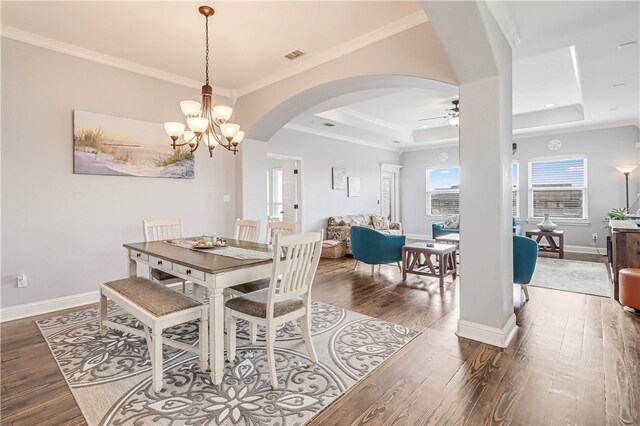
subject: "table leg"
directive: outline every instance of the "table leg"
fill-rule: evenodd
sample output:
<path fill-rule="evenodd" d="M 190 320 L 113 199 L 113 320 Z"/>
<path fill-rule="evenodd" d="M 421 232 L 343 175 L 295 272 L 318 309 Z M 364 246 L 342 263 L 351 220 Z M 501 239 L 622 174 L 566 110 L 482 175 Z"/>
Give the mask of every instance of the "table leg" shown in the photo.
<path fill-rule="evenodd" d="M 438 256 L 439 270 L 439 285 L 442 286 L 444 285 L 444 275 L 446 268 L 447 270 L 447 265 L 445 264 L 445 260 L 444 256 L 441 252 Z"/>
<path fill-rule="evenodd" d="M 137 262 L 134 260 L 130 258 L 130 254 L 128 250 L 127 252 L 129 263 L 129 277 L 136 277 L 137 275 Z"/>
<path fill-rule="evenodd" d="M 210 356 L 211 378 L 212 382 L 217 385 L 222 382 L 224 371 L 224 306 L 223 289 L 219 287 L 210 290 L 209 309 L 210 331 L 209 341 L 210 349 Z M 222 277 L 217 277 L 218 281 Z"/>
<path fill-rule="evenodd" d="M 564 258 L 564 235 L 562 234 L 558 237 L 559 239 L 559 258 L 562 259 Z"/>
<path fill-rule="evenodd" d="M 403 262 L 402 275 L 402 279 L 403 281 L 406 280 L 406 271 L 408 264 L 408 260 L 407 258 L 408 254 L 407 250 L 403 248 L 402 255 Z"/>

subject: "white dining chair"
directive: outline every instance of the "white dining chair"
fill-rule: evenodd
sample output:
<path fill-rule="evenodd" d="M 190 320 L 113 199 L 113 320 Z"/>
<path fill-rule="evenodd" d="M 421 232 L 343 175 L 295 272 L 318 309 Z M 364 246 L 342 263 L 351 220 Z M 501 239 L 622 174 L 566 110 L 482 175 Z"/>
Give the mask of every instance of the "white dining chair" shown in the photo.
<path fill-rule="evenodd" d="M 269 287 L 264 289 L 233 298 L 226 302 L 227 330 L 228 343 L 227 350 L 229 361 L 234 361 L 236 348 L 236 319 L 243 319 L 252 324 L 258 324 L 266 327 L 267 355 L 273 389 L 278 387 L 274 348 L 276 328 L 280 325 L 301 317 L 302 336 L 313 364 L 318 361 L 311 337 L 311 288 L 320 258 L 324 231 L 315 232 L 286 236 L 276 235 L 274 246 L 274 260 Z"/>
<path fill-rule="evenodd" d="M 247 219 L 243 220 L 238 218 L 236 221 L 236 234 L 235 239 L 252 242 L 259 242 L 260 226 L 260 220 L 251 220 Z"/>
<path fill-rule="evenodd" d="M 182 238 L 183 232 L 183 224 L 182 219 L 161 219 L 157 220 L 143 220 L 143 230 L 145 242 Z M 186 292 L 186 281 L 180 278 L 163 271 L 149 267 L 149 274 L 150 278 L 164 285 L 170 284 L 181 283 L 183 292 Z"/>
<path fill-rule="evenodd" d="M 280 235 L 284 236 L 291 235 L 295 234 L 297 229 L 297 222 L 275 221 L 267 221 L 267 227 L 266 244 L 273 245 L 274 241 L 276 235 Z"/>

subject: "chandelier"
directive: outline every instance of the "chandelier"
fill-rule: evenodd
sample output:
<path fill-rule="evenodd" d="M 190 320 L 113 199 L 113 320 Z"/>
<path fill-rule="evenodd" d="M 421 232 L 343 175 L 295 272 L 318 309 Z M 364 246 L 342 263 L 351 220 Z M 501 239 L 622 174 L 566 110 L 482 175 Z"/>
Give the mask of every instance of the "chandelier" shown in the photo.
<path fill-rule="evenodd" d="M 209 29 L 208 20 L 216 11 L 210 6 L 200 6 L 197 11 L 205 17 L 205 44 L 206 48 L 205 65 L 206 82 L 202 87 L 202 97 L 201 102 L 186 100 L 179 103 L 185 117 L 189 130 L 185 130 L 185 124 L 180 122 L 168 122 L 164 123 L 165 130 L 172 141 L 171 145 L 174 151 L 179 147 L 188 146 L 192 154 L 199 147 L 200 143 L 206 144 L 212 158 L 214 148 L 219 145 L 235 154 L 238 152 L 238 145 L 244 137 L 244 132 L 240 130 L 240 125 L 229 122 L 233 109 L 224 105 L 213 106 L 213 89 L 209 82 Z"/>

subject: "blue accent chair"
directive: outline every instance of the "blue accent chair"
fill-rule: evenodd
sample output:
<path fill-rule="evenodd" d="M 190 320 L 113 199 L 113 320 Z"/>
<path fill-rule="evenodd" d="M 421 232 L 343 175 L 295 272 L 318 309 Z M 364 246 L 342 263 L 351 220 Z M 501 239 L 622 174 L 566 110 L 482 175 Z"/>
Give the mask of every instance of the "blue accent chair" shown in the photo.
<path fill-rule="evenodd" d="M 432 223 L 432 239 L 436 239 L 444 235 L 452 233 L 459 234 L 459 228 L 444 228 L 443 223 L 439 222 L 440 223 Z M 521 235 L 521 225 L 518 224 L 515 218 L 512 218 L 512 227 L 514 235 Z"/>
<path fill-rule="evenodd" d="M 531 281 L 536 265 L 538 254 L 538 245 L 535 240 L 523 236 L 513 235 L 513 280 L 514 284 L 520 284 L 525 294 L 526 300 L 529 300 L 529 295 L 527 286 Z"/>
<path fill-rule="evenodd" d="M 392 235 L 383 233 L 369 228 L 357 226 L 350 226 L 350 240 L 353 256 L 356 260 L 354 271 L 360 261 L 361 262 L 371 265 L 371 274 L 373 277 L 374 271 L 374 266 L 396 262 L 401 271 L 400 261 L 402 260 L 402 248 L 406 242 L 405 236 L 401 235 Z"/>

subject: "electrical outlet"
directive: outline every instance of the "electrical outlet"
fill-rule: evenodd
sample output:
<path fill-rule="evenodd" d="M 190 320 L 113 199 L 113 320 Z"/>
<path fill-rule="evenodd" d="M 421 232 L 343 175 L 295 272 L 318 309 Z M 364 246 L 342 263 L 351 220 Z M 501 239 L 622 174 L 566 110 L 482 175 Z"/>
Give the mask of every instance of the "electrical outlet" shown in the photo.
<path fill-rule="evenodd" d="M 232 200 L 231 199 L 230 195 L 223 195 L 223 202 L 228 203 Z"/>
<path fill-rule="evenodd" d="M 22 287 L 27 287 L 28 283 L 27 277 L 26 274 L 22 273 L 19 273 L 17 277 L 17 287 L 21 288 Z"/>

